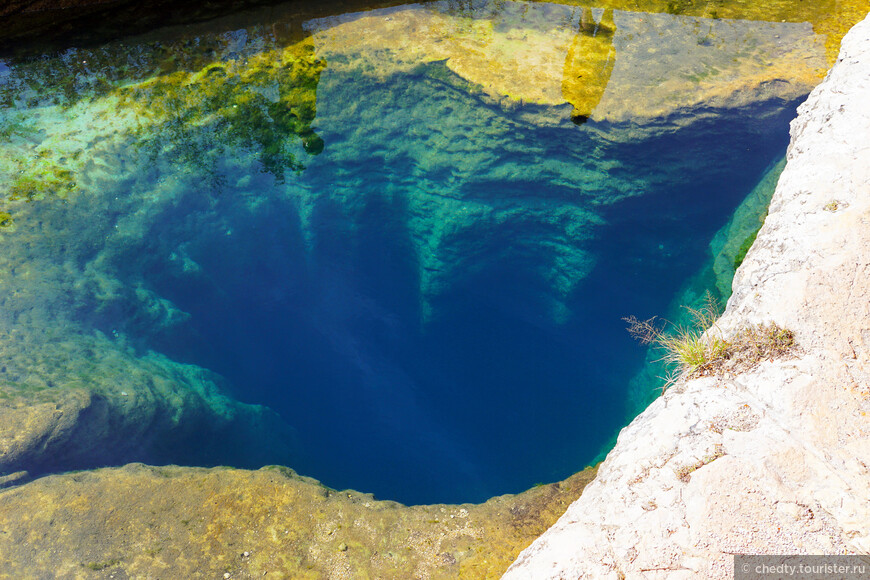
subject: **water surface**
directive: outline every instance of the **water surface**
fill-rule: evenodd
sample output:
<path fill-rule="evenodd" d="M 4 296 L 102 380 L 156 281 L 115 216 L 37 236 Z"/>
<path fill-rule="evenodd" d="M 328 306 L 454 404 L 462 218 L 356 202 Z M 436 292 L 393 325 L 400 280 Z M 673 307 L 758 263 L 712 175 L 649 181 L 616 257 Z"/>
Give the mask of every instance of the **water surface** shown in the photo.
<path fill-rule="evenodd" d="M 5 61 L 0 67 L 2 155 L 3 324 L 66 346 L 102 336 L 124 357 L 166 356 L 218 381 L 235 401 L 266 406 L 276 415 L 253 436 L 189 437 L 104 461 L 142 460 L 251 467 L 280 462 L 336 488 L 352 487 L 408 503 L 477 501 L 568 476 L 596 459 L 637 409 L 628 405 L 630 380 L 643 367 L 644 354 L 624 331 L 621 316 L 660 314 L 709 256 L 708 242 L 787 144 L 788 121 L 825 64 L 824 42 L 807 23 L 777 23 L 536 3 L 493 1 L 410 5 L 299 22 L 283 12 L 274 22 L 170 30 L 101 47 Z M 41 367 L 40 388 L 62 388 L 65 362 L 54 358 Z M 27 369 L 16 369 L 19 384 L 29 384 Z"/>

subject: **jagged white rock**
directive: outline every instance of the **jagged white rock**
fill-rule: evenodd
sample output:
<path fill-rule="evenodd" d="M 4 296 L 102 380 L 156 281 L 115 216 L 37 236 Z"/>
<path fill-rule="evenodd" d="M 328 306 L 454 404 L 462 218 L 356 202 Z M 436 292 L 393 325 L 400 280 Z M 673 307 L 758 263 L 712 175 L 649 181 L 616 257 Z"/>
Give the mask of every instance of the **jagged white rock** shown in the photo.
<path fill-rule="evenodd" d="M 738 376 L 686 380 L 667 392 L 624 429 L 593 482 L 555 525 L 524 551 L 506 573 L 505 579 L 594 578 L 732 578 L 732 554 L 870 553 L 870 232 L 870 16 L 844 37 L 839 59 L 822 84 L 813 91 L 792 124 L 787 166 L 778 184 L 764 227 L 735 277 L 733 295 L 718 326 L 725 332 L 750 323 L 775 322 L 794 331 L 800 347 L 797 357 L 766 362 Z"/>

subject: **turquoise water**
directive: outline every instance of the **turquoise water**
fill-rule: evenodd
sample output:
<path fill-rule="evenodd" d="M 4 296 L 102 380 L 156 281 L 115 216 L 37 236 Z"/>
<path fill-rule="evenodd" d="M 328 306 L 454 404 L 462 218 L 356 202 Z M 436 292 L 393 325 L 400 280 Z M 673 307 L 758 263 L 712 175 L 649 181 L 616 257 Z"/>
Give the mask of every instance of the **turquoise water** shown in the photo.
<path fill-rule="evenodd" d="M 453 53 L 420 58 L 385 28 L 382 48 L 376 27 L 361 46 L 354 39 L 355 25 L 401 21 L 465 23 L 439 46 L 483 23 L 492 30 L 575 31 L 583 10 L 555 5 L 484 3 L 459 15 L 448 3 L 406 7 L 304 23 L 306 34 L 276 32 L 298 24 L 191 30 L 29 59 L 7 59 L 2 66 L 5 206 L 4 323 L 36 334 L 54 326 L 71 345 L 81 336 L 102 336 L 132 359 L 154 353 L 219 374 L 218 384 L 235 401 L 266 406 L 278 416 L 255 435 L 203 434 L 116 454 L 107 451 L 102 463 L 138 460 L 256 468 L 269 463 L 286 464 L 335 488 L 355 488 L 407 503 L 470 502 L 565 478 L 596 459 L 630 417 L 627 388 L 646 356 L 625 332 L 622 316 L 662 314 L 682 285 L 709 259 L 708 243 L 788 142 L 787 126 L 801 97 L 767 88 L 737 103 L 691 105 L 686 85 L 649 106 L 626 111 L 619 89 L 642 63 L 617 61 L 590 115 L 559 99 L 562 78 L 543 83 L 538 101 L 510 94 L 509 87 L 537 88 L 504 75 L 491 79 Z M 655 27 L 684 39 L 687 47 L 709 48 L 688 33 L 701 19 L 594 12 L 597 23 L 612 18 L 618 31 Z M 725 39 L 762 34 L 750 23 L 702 23 Z M 630 41 L 617 32 L 611 41 L 617 57 Z M 804 27 L 783 25 L 782 34 L 807 35 Z M 426 47 L 432 32 L 409 43 Z"/>

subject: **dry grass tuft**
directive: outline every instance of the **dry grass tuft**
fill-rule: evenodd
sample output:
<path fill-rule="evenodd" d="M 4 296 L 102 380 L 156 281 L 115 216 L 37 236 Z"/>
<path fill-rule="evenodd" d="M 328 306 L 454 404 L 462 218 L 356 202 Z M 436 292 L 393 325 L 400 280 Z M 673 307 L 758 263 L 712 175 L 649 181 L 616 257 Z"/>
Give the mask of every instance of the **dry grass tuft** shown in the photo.
<path fill-rule="evenodd" d="M 658 360 L 670 365 L 671 369 L 664 381 L 663 391 L 681 378 L 744 372 L 762 361 L 786 356 L 796 346 L 794 333 L 773 323 L 743 327 L 733 336 L 726 339 L 715 323 L 721 313 L 721 308 L 708 291 L 700 308 L 685 307 L 690 314 L 692 321 L 690 325 L 675 325 L 666 320 L 660 323 L 656 317 L 644 320 L 631 316 L 622 319 L 629 324 L 628 332 L 641 343 L 660 350 L 663 354 Z"/>

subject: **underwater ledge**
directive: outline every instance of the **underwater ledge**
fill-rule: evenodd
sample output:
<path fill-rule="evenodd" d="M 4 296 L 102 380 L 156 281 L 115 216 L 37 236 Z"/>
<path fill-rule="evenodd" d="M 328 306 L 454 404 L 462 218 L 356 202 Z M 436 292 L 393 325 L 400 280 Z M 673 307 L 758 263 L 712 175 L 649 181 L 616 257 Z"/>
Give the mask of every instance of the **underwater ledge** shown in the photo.
<path fill-rule="evenodd" d="M 47 477 L 3 492 L 0 501 L 12 509 L 28 509 L 34 528 L 25 527 L 19 513 L 4 509 L 3 541 L 11 540 L 0 552 L 7 571 L 30 575 L 36 570 L 67 571 L 71 574 L 118 570 L 152 569 L 170 566 L 173 573 L 185 570 L 212 570 L 240 577 L 266 569 L 282 569 L 296 577 L 349 577 L 363 567 L 355 562 L 375 562 L 387 577 L 407 577 L 428 571 L 435 576 L 491 577 L 503 570 L 504 557 L 488 556 L 500 543 L 496 534 L 483 526 L 448 525 L 447 520 L 464 524 L 466 516 L 462 506 L 421 506 L 406 508 L 353 492 L 335 492 L 282 469 L 265 469 L 255 472 L 229 469 L 161 468 L 133 465 L 125 467 Z M 542 508 L 522 500 L 517 503 L 492 500 L 496 515 L 512 519 L 510 526 L 495 522 L 512 537 L 511 547 L 520 546 L 539 532 L 530 526 L 520 534 L 516 530 L 528 523 L 540 527 Z M 377 514 L 388 508 L 416 510 L 418 521 L 404 530 L 405 542 L 379 532 L 404 520 L 386 518 L 366 529 L 366 520 L 346 516 L 345 495 L 348 503 L 359 505 Z M 126 497 L 135 489 L 142 497 L 132 503 L 126 517 L 138 518 L 137 546 L 131 548 L 126 537 L 116 544 L 104 536 L 106 520 L 122 528 L 130 521 L 112 507 L 113 498 Z M 336 502 L 331 510 L 312 511 L 309 528 L 280 528 L 294 499 L 305 496 Z M 580 491 L 585 480 L 540 487 L 527 493 L 549 494 L 546 509 L 557 515 Z M 48 531 L 59 522 L 71 527 L 93 525 L 90 532 L 70 533 L 74 542 L 86 542 L 90 551 L 82 551 L 82 543 L 58 552 L 57 537 L 46 531 L 44 548 L 32 539 L 41 525 Z M 45 420 L 75 427 L 74 413 L 51 402 L 46 402 Z M 197 513 L 195 500 L 185 504 L 184 491 L 196 488 L 206 490 L 197 499 L 229 520 L 209 516 L 205 506 Z M 443 535 L 462 538 L 470 543 L 429 549 L 428 540 Z M 846 196 L 825 202 L 839 201 L 837 217 L 856 215 L 844 210 L 860 204 Z M 401 558 L 395 547 L 424 554 L 420 562 Z M 97 402 L 74 403 L 92 415 L 103 412 Z M 725 417 L 725 430 L 745 426 L 742 417 Z M 198 537 L 207 543 L 199 552 L 186 543 Z M 183 374 L 184 370 L 157 360 L 158 365 L 172 369 L 159 371 Z M 292 491 L 288 481 L 303 481 L 305 491 Z M 166 492 L 165 481 L 172 480 L 179 495 Z M 255 543 L 279 538 L 284 533 L 286 544 Z M 272 493 L 281 500 L 275 505 L 263 500 Z M 691 477 L 693 482 L 708 471 L 704 467 Z M 33 562 L 36 552 L 48 560 Z M 416 527 L 433 526 L 425 534 Z M 163 541 L 160 532 L 168 532 L 169 541 Z M 323 541 L 312 545 L 311 536 Z M 94 511 L 94 506 L 102 506 L 106 511 Z M 154 539 L 147 547 L 139 543 Z"/>

